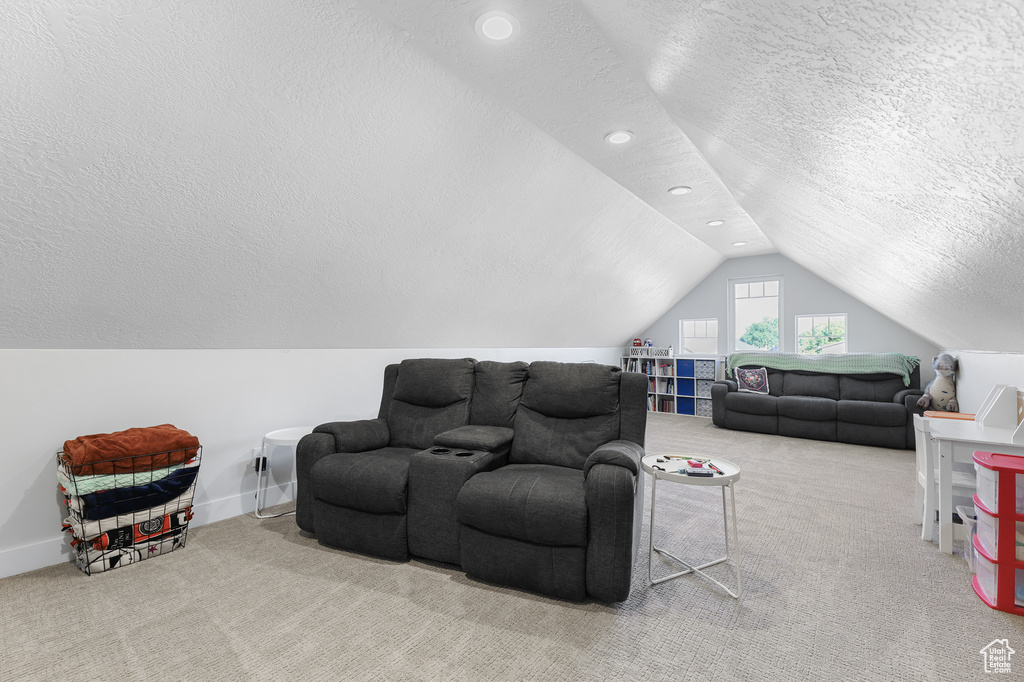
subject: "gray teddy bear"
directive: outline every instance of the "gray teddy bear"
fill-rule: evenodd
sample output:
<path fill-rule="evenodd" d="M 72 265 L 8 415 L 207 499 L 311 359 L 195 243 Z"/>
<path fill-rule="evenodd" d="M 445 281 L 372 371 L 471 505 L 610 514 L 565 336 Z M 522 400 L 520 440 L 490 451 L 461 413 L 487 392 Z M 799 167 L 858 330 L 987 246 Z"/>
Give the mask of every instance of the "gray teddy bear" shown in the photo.
<path fill-rule="evenodd" d="M 926 387 L 924 393 L 917 402 L 917 406 L 927 410 L 941 410 L 953 412 L 959 412 L 959 406 L 956 397 L 955 374 L 958 368 L 958 360 L 946 352 L 934 357 L 932 364 L 935 371 L 935 377 Z"/>

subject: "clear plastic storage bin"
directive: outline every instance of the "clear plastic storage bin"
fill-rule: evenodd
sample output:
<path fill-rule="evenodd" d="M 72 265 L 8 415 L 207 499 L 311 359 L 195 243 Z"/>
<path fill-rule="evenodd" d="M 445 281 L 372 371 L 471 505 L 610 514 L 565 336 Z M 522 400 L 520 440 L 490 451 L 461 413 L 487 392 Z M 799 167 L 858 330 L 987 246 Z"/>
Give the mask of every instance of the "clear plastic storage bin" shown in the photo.
<path fill-rule="evenodd" d="M 998 565 L 990 561 L 982 554 L 976 552 L 976 561 L 975 565 L 976 579 L 986 599 L 992 604 L 997 603 L 997 589 Z"/>
<path fill-rule="evenodd" d="M 976 556 L 973 543 L 975 535 L 977 534 L 977 516 L 975 510 L 973 506 L 957 506 L 956 511 L 963 523 L 965 533 L 964 556 L 972 573 L 975 572 Z"/>
<path fill-rule="evenodd" d="M 991 510 L 998 510 L 998 488 L 999 472 L 975 464 L 977 491 L 978 496 L 984 506 Z M 1015 507 L 1016 513 L 1024 513 L 1024 475 L 1017 474 L 1015 484 Z"/>

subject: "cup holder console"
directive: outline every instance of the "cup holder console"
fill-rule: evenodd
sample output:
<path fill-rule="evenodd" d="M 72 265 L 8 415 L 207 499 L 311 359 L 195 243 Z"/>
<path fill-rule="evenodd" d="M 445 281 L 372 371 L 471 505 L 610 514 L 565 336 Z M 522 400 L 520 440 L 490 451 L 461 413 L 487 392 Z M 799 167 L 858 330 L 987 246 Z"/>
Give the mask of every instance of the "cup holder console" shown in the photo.
<path fill-rule="evenodd" d="M 434 447 L 429 450 L 430 453 L 439 455 L 443 455 L 447 454 L 452 453 L 451 449 L 443 447 Z M 454 456 L 461 457 L 465 457 L 473 455 L 474 453 L 470 451 L 464 451 L 461 450 L 453 452 Z"/>

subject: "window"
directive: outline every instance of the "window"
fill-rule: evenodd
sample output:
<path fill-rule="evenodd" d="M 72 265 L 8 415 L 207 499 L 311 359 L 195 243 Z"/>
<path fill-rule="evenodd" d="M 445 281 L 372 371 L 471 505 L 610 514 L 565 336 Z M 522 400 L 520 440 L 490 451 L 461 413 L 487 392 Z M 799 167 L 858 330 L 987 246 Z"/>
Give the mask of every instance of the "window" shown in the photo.
<path fill-rule="evenodd" d="M 779 323 L 782 305 L 782 276 L 729 279 L 730 351 L 755 350 L 780 350 L 783 346 L 783 335 Z"/>
<path fill-rule="evenodd" d="M 797 352 L 807 354 L 818 354 L 841 353 L 847 352 L 846 314 L 824 314 L 820 315 L 796 315 L 797 343 Z"/>
<path fill-rule="evenodd" d="M 718 354 L 718 318 L 705 318 L 703 319 L 688 319 L 680 320 L 680 352 L 685 353 L 711 355 Z"/>

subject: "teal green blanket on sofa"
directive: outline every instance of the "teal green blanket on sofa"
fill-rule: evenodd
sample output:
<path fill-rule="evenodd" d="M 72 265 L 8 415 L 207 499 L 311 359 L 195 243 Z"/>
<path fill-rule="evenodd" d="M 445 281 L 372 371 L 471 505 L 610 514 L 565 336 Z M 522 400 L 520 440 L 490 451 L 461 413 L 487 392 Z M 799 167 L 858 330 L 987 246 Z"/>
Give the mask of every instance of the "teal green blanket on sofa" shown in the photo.
<path fill-rule="evenodd" d="M 799 370 L 841 374 L 860 374 L 889 373 L 903 376 L 904 385 L 910 386 L 910 375 L 920 362 L 916 356 L 907 356 L 897 353 L 857 353 L 810 355 L 780 352 L 737 352 L 729 355 L 727 375 L 731 377 L 736 367 L 747 365 L 758 365 L 783 370 Z"/>

